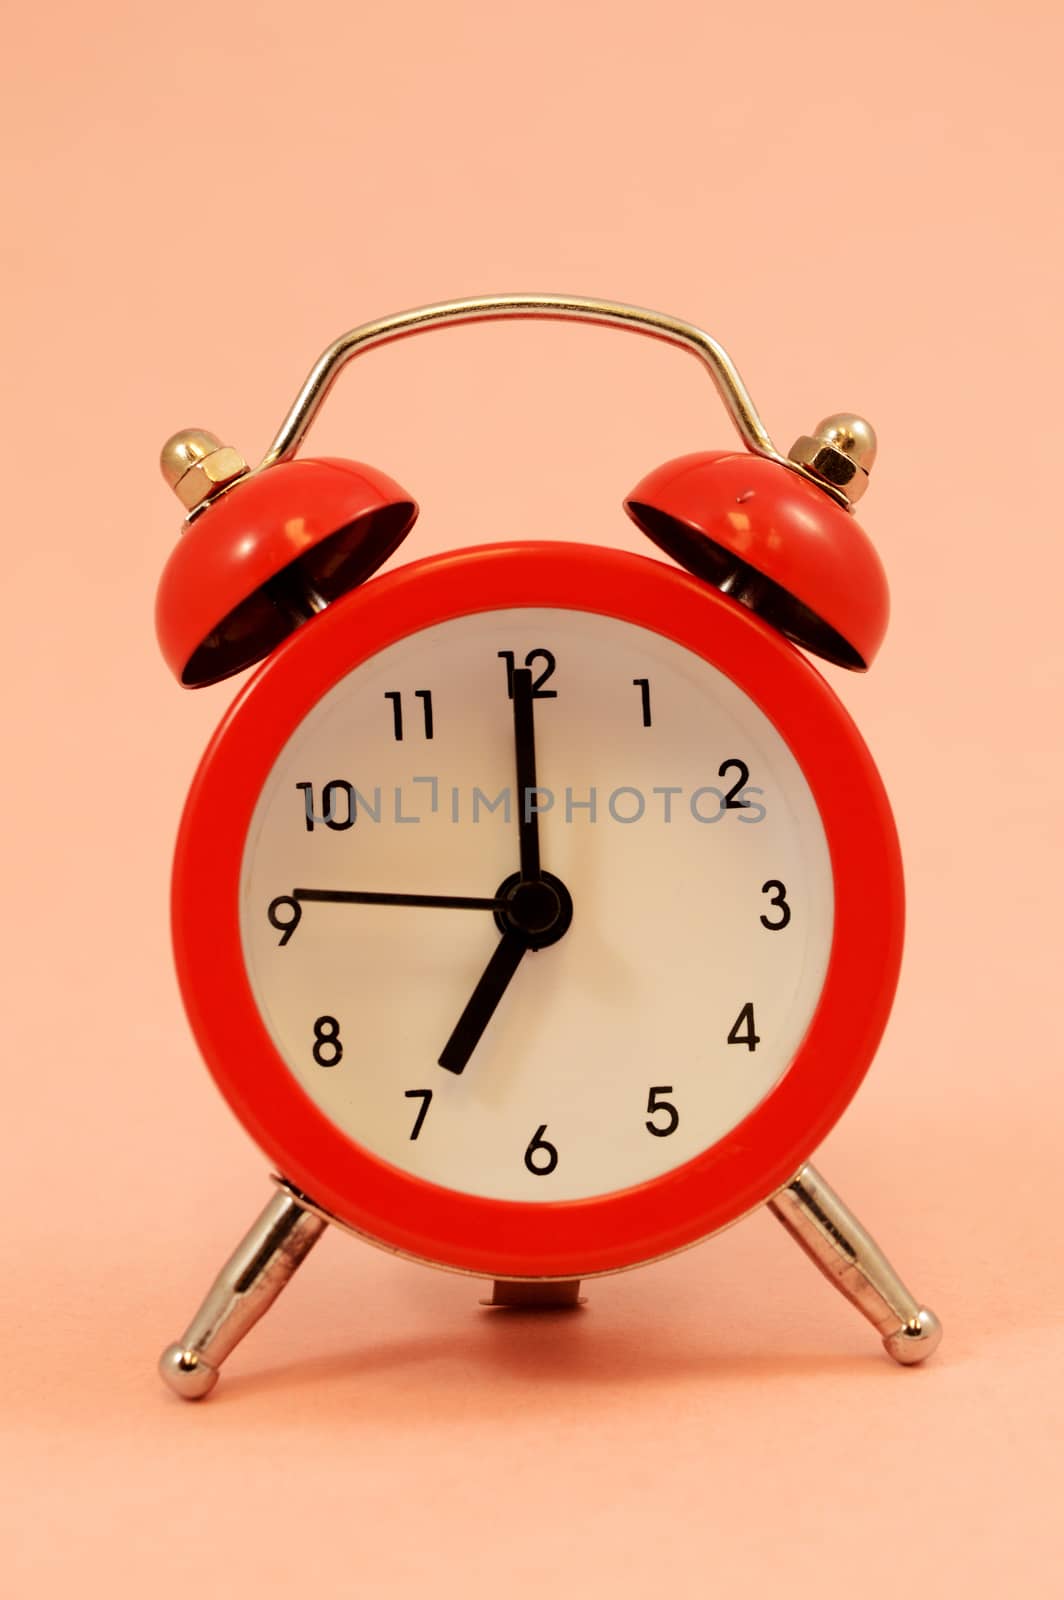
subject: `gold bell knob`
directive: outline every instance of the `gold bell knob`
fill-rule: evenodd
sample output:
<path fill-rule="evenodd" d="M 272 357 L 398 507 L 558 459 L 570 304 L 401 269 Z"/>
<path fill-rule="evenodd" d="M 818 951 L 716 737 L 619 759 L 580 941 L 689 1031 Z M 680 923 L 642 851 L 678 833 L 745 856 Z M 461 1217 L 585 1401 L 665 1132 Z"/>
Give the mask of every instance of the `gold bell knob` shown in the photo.
<path fill-rule="evenodd" d="M 812 477 L 842 495 L 851 504 L 857 501 L 867 489 L 870 470 L 874 462 L 877 448 L 876 435 L 870 423 L 858 415 L 841 413 L 832 415 L 819 422 L 812 436 L 800 436 L 788 452 L 788 458 Z"/>
<path fill-rule="evenodd" d="M 239 452 L 208 431 L 196 429 L 184 429 L 172 435 L 163 446 L 160 457 L 162 475 L 188 511 L 196 510 L 249 471 L 248 464 Z"/>

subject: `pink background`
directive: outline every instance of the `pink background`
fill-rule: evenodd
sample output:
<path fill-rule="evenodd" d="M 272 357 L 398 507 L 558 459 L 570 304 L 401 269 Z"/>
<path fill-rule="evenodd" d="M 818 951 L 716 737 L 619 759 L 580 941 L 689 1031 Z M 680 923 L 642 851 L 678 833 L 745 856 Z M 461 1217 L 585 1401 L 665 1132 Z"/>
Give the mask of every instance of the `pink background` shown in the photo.
<path fill-rule="evenodd" d="M 576 1595 L 1060 1593 L 1061 854 L 1059 421 L 1062 12 L 1047 0 L 831 9 L 681 3 L 367 6 L 189 1 L 177 9 L 109 1 L 19 9 L 4 29 L 6 660 L 3 937 L 7 994 L 2 1587 L 6 1595 Z M 890 572 L 896 609 L 885 651 L 866 680 L 831 674 L 877 757 L 895 804 L 907 862 L 911 921 L 900 996 L 877 1067 L 818 1161 L 946 1324 L 946 1343 L 927 1369 L 900 1372 L 765 1213 L 669 1263 L 593 1285 L 584 1315 L 528 1321 L 479 1312 L 476 1286 L 329 1235 L 204 1408 L 183 1407 L 159 1386 L 153 1364 L 267 1194 L 262 1161 L 215 1094 L 187 1032 L 170 967 L 166 904 L 170 846 L 189 776 L 229 691 L 180 694 L 158 660 L 151 625 L 154 586 L 180 517 L 154 466 L 160 441 L 178 425 L 206 425 L 258 457 L 319 348 L 352 323 L 431 299 L 511 288 L 601 294 L 687 315 L 723 339 L 783 446 L 825 412 L 852 406 L 876 422 L 882 453 L 861 515 Z M 424 513 L 409 552 L 542 532 L 640 547 L 617 506 L 655 461 L 733 437 L 699 368 L 668 349 L 594 330 L 527 326 L 457 331 L 374 355 L 342 381 L 313 445 L 377 462 L 418 494 Z"/>

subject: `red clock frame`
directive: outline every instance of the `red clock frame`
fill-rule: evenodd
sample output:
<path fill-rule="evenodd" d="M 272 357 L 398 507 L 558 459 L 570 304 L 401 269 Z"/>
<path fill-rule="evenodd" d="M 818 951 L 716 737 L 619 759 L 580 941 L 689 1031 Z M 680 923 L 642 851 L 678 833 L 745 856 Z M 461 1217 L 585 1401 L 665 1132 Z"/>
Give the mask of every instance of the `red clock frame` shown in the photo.
<path fill-rule="evenodd" d="M 191 1026 L 214 1077 L 242 1124 L 287 1180 L 340 1222 L 386 1247 L 427 1261 L 491 1277 L 575 1277 L 621 1269 L 677 1250 L 730 1224 L 785 1185 L 838 1119 L 863 1079 L 889 1014 L 900 966 L 904 910 L 902 870 L 894 822 L 880 778 L 859 733 L 834 693 L 800 652 L 745 608 L 686 574 L 653 559 L 586 545 L 531 542 L 463 550 L 409 564 L 343 597 L 281 645 L 245 686 L 206 750 L 187 800 L 173 867 L 173 932 L 178 975 Z M 833 937 L 824 987 L 810 1026 L 788 1070 L 751 1113 L 716 1145 L 676 1169 L 634 1187 L 588 1199 L 547 1202 L 501 1201 L 458 1192 L 407 1174 L 358 1145 L 325 1117 L 287 1069 L 258 1012 L 244 965 L 238 913 L 239 880 L 247 830 L 264 783 L 283 746 L 310 709 L 343 676 L 387 645 L 438 622 L 489 610 L 539 606 L 568 608 L 615 617 L 665 635 L 718 667 L 760 707 L 786 741 L 805 774 L 823 822 L 833 871 L 835 908 Z"/>

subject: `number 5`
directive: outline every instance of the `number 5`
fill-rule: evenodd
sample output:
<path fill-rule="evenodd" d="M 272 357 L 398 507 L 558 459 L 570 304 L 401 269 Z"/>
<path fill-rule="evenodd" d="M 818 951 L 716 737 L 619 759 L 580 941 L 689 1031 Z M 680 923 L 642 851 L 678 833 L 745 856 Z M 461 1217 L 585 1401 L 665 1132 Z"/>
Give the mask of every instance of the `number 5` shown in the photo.
<path fill-rule="evenodd" d="M 674 1133 L 679 1124 L 679 1114 L 674 1104 L 658 1097 L 671 1094 L 673 1090 L 673 1086 L 655 1086 L 650 1088 L 647 1106 L 648 1113 L 664 1112 L 668 1120 L 666 1126 L 659 1126 L 648 1119 L 645 1124 L 648 1131 L 656 1137 L 665 1137 Z"/>

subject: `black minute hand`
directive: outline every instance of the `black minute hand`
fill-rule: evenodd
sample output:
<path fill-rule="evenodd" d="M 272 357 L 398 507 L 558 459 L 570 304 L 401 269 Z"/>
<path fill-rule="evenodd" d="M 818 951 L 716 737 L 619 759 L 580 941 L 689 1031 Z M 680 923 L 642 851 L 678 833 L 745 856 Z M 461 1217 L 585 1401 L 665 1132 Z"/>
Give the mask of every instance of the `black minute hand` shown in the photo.
<path fill-rule="evenodd" d="M 530 807 L 537 789 L 532 674 L 528 667 L 513 671 L 513 697 L 520 866 L 521 881 L 537 881 L 541 875 L 538 822 L 538 813 Z"/>
<path fill-rule="evenodd" d="M 301 903 L 343 903 L 487 910 L 503 909 L 508 902 L 497 897 L 479 897 L 412 894 L 301 888 L 294 888 L 290 898 Z"/>

